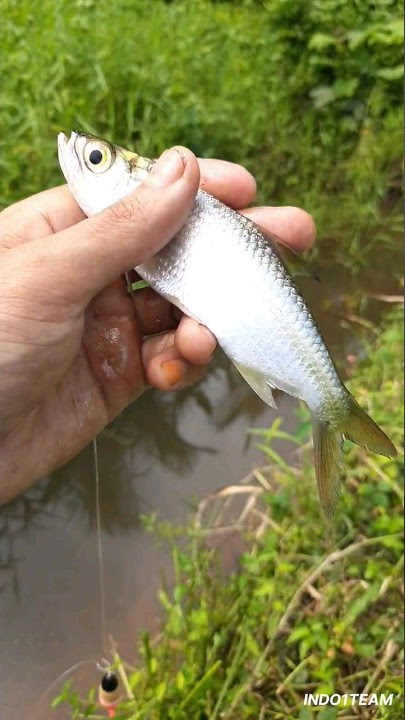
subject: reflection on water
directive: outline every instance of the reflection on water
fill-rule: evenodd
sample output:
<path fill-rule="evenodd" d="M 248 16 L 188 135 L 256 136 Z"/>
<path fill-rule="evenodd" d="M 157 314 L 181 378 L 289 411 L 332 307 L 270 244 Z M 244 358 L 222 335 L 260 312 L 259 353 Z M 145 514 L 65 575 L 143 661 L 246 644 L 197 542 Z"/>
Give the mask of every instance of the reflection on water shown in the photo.
<path fill-rule="evenodd" d="M 139 516 L 157 510 L 166 521 L 185 522 L 193 498 L 201 497 L 229 483 L 238 482 L 261 458 L 245 429 L 269 424 L 278 416 L 255 396 L 220 351 L 204 382 L 191 391 L 165 395 L 150 390 L 104 431 L 98 438 L 108 631 L 114 635 L 125 655 L 134 656 L 136 635 L 141 627 L 156 627 L 159 612 L 155 597 L 169 559 L 167 549 L 156 546 L 155 540 L 143 531 Z M 16 720 L 34 713 L 41 695 L 56 677 L 76 662 L 101 655 L 95 522 L 95 492 L 91 447 L 1 512 L 0 516 L 0 656 L 4 664 L 0 676 L 8 679 L 2 710 L 8 720 Z M 367 330 L 351 312 L 352 298 L 373 288 L 373 293 L 398 293 L 398 284 L 381 264 L 367 270 L 361 280 L 350 280 L 345 270 L 331 263 L 321 271 L 321 285 L 305 279 L 305 294 L 335 358 L 343 360 L 348 353 L 354 357 L 362 353 L 361 333 Z M 284 430 L 293 431 L 295 400 L 280 394 L 278 402 Z M 362 317 L 376 322 L 386 306 L 378 300 L 369 299 L 361 308 Z M 276 450 L 285 456 L 286 448 L 280 442 Z"/>
<path fill-rule="evenodd" d="M 218 351 L 214 365 L 209 369 L 206 379 L 195 388 L 176 393 L 163 394 L 151 389 L 127 409 L 99 435 L 97 442 L 99 461 L 103 483 L 101 510 L 103 529 L 108 533 L 129 529 L 139 524 L 139 504 L 132 479 L 136 478 L 141 482 L 158 465 L 168 472 L 181 476 L 191 472 L 196 456 L 203 454 L 217 454 L 221 450 L 210 442 L 205 443 L 194 418 L 204 416 L 220 430 L 224 430 L 237 418 L 244 418 L 246 428 L 265 411 L 263 404 L 243 381 L 222 352 Z M 13 569 L 13 537 L 31 527 L 41 527 L 48 517 L 56 518 L 63 506 L 61 518 L 65 522 L 80 514 L 87 518 L 90 529 L 95 527 L 94 477 L 91 448 L 87 448 L 65 466 L 40 482 L 13 503 L 3 509 L 0 518 L 0 570 Z M 190 433 L 190 423 L 197 426 L 197 433 Z M 250 442 L 248 434 L 243 442 Z M 184 422 L 190 415 L 191 421 Z"/>
<path fill-rule="evenodd" d="M 254 447 L 246 441 L 246 426 L 269 423 L 273 415 L 251 391 L 220 353 L 215 364 L 199 387 L 185 393 L 165 395 L 150 390 L 98 437 L 98 447 L 101 488 L 101 508 L 105 561 L 107 621 L 108 627 L 128 654 L 134 654 L 134 641 L 140 626 L 155 625 L 158 611 L 155 599 L 161 568 L 168 565 L 167 553 L 140 527 L 140 515 L 158 510 L 165 519 L 184 522 L 188 514 L 191 500 L 244 475 L 260 458 Z M 101 655 L 96 536 L 95 531 L 95 491 L 91 447 L 2 511 L 0 534 L 1 570 L 0 616 L 3 628 L 0 640 L 0 658 L 7 658 L 8 698 L 13 698 L 16 707 L 7 707 L 7 717 L 16 720 L 39 700 L 40 695 L 58 675 L 79 660 Z"/>

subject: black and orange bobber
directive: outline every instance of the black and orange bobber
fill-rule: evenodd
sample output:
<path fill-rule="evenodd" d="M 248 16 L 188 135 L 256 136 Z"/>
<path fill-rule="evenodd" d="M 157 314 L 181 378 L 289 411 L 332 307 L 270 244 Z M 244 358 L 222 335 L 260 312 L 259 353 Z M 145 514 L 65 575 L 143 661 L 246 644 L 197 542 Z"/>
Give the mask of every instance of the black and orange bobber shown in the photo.
<path fill-rule="evenodd" d="M 108 712 L 110 718 L 114 718 L 116 708 L 122 696 L 118 677 L 113 671 L 107 671 L 102 676 L 99 687 L 98 698 L 100 706 Z"/>

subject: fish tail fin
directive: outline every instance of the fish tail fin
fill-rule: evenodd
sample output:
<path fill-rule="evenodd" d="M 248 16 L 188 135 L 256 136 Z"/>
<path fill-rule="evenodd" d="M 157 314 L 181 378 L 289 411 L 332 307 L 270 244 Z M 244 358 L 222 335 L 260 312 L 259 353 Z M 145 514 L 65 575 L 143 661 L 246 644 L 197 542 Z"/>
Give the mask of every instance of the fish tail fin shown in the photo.
<path fill-rule="evenodd" d="M 398 452 L 392 442 L 376 423 L 372 420 L 351 395 L 349 397 L 350 403 L 350 407 L 348 416 L 343 424 L 342 431 L 345 437 L 358 445 L 375 453 L 389 457 L 395 456 Z"/>
<path fill-rule="evenodd" d="M 360 406 L 353 397 L 349 394 L 349 410 L 345 420 L 337 427 L 333 428 L 313 417 L 314 462 L 320 500 L 325 514 L 330 516 L 334 510 L 339 496 L 340 478 L 342 467 L 342 454 L 343 436 L 362 447 L 378 454 L 390 457 L 397 454 L 396 448 L 388 437 Z"/>

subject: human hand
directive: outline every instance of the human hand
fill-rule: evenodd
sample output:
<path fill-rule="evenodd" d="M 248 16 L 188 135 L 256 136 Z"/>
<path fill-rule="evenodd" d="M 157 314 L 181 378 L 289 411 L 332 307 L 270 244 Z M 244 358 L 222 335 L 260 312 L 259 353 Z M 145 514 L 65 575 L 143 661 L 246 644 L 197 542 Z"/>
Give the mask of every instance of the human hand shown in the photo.
<path fill-rule="evenodd" d="M 251 202 L 255 193 L 255 181 L 241 166 L 214 160 L 196 160 L 191 151 L 181 148 L 164 154 L 144 183 L 128 197 L 94 217 L 86 219 L 66 186 L 54 188 L 17 203 L 1 213 L 0 251 L 2 255 L 0 389 L 2 399 L 0 444 L 1 500 L 6 502 L 76 454 L 149 385 L 165 391 L 181 389 L 199 380 L 212 356 L 216 342 L 213 334 L 192 319 L 181 315 L 175 308 L 148 288 L 129 295 L 122 275 L 154 254 L 176 234 L 189 214 L 199 185 L 225 203 L 243 212 L 269 231 L 276 233 L 298 251 L 312 246 L 315 234 L 312 218 L 298 208 L 255 208 L 240 210 Z M 176 179 L 169 183 L 170 162 Z"/>

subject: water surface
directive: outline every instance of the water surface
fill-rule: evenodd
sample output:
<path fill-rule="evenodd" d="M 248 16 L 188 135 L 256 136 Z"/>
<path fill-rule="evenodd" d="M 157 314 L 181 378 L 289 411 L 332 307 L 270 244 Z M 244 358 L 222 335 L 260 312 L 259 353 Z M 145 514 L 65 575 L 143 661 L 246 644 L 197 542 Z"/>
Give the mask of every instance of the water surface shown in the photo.
<path fill-rule="evenodd" d="M 170 558 L 167 550 L 142 528 L 141 516 L 156 511 L 163 520 L 184 524 L 198 499 L 224 486 L 236 483 L 264 459 L 247 434 L 247 427 L 269 426 L 279 414 L 283 419 L 283 429 L 293 431 L 297 423 L 295 401 L 284 395 L 278 395 L 278 413 L 263 405 L 220 352 L 206 379 L 196 388 L 177 395 L 149 391 L 102 433 L 98 440 L 101 492 L 101 507 L 108 632 L 112 633 L 123 655 L 132 660 L 140 628 L 157 629 L 160 614 L 155 595 L 164 575 L 170 579 Z M 0 648 L 2 688 L 2 716 L 8 720 L 35 717 L 41 695 L 57 677 L 76 662 L 100 658 L 101 652 L 97 554 L 95 526 L 95 489 L 91 447 L 1 512 L 0 519 Z M 351 280 L 346 270 L 332 263 L 322 268 L 321 284 L 305 280 L 306 295 L 334 356 L 348 369 L 365 353 L 363 338 L 368 319 L 377 322 L 387 305 L 377 298 L 368 298 L 359 315 L 350 311 L 350 299 L 359 294 L 399 293 L 398 284 L 382 261 Z M 82 665 L 75 674 L 85 686 L 95 680 L 94 662 Z M 286 458 L 291 449 L 280 442 L 275 448 Z"/>

